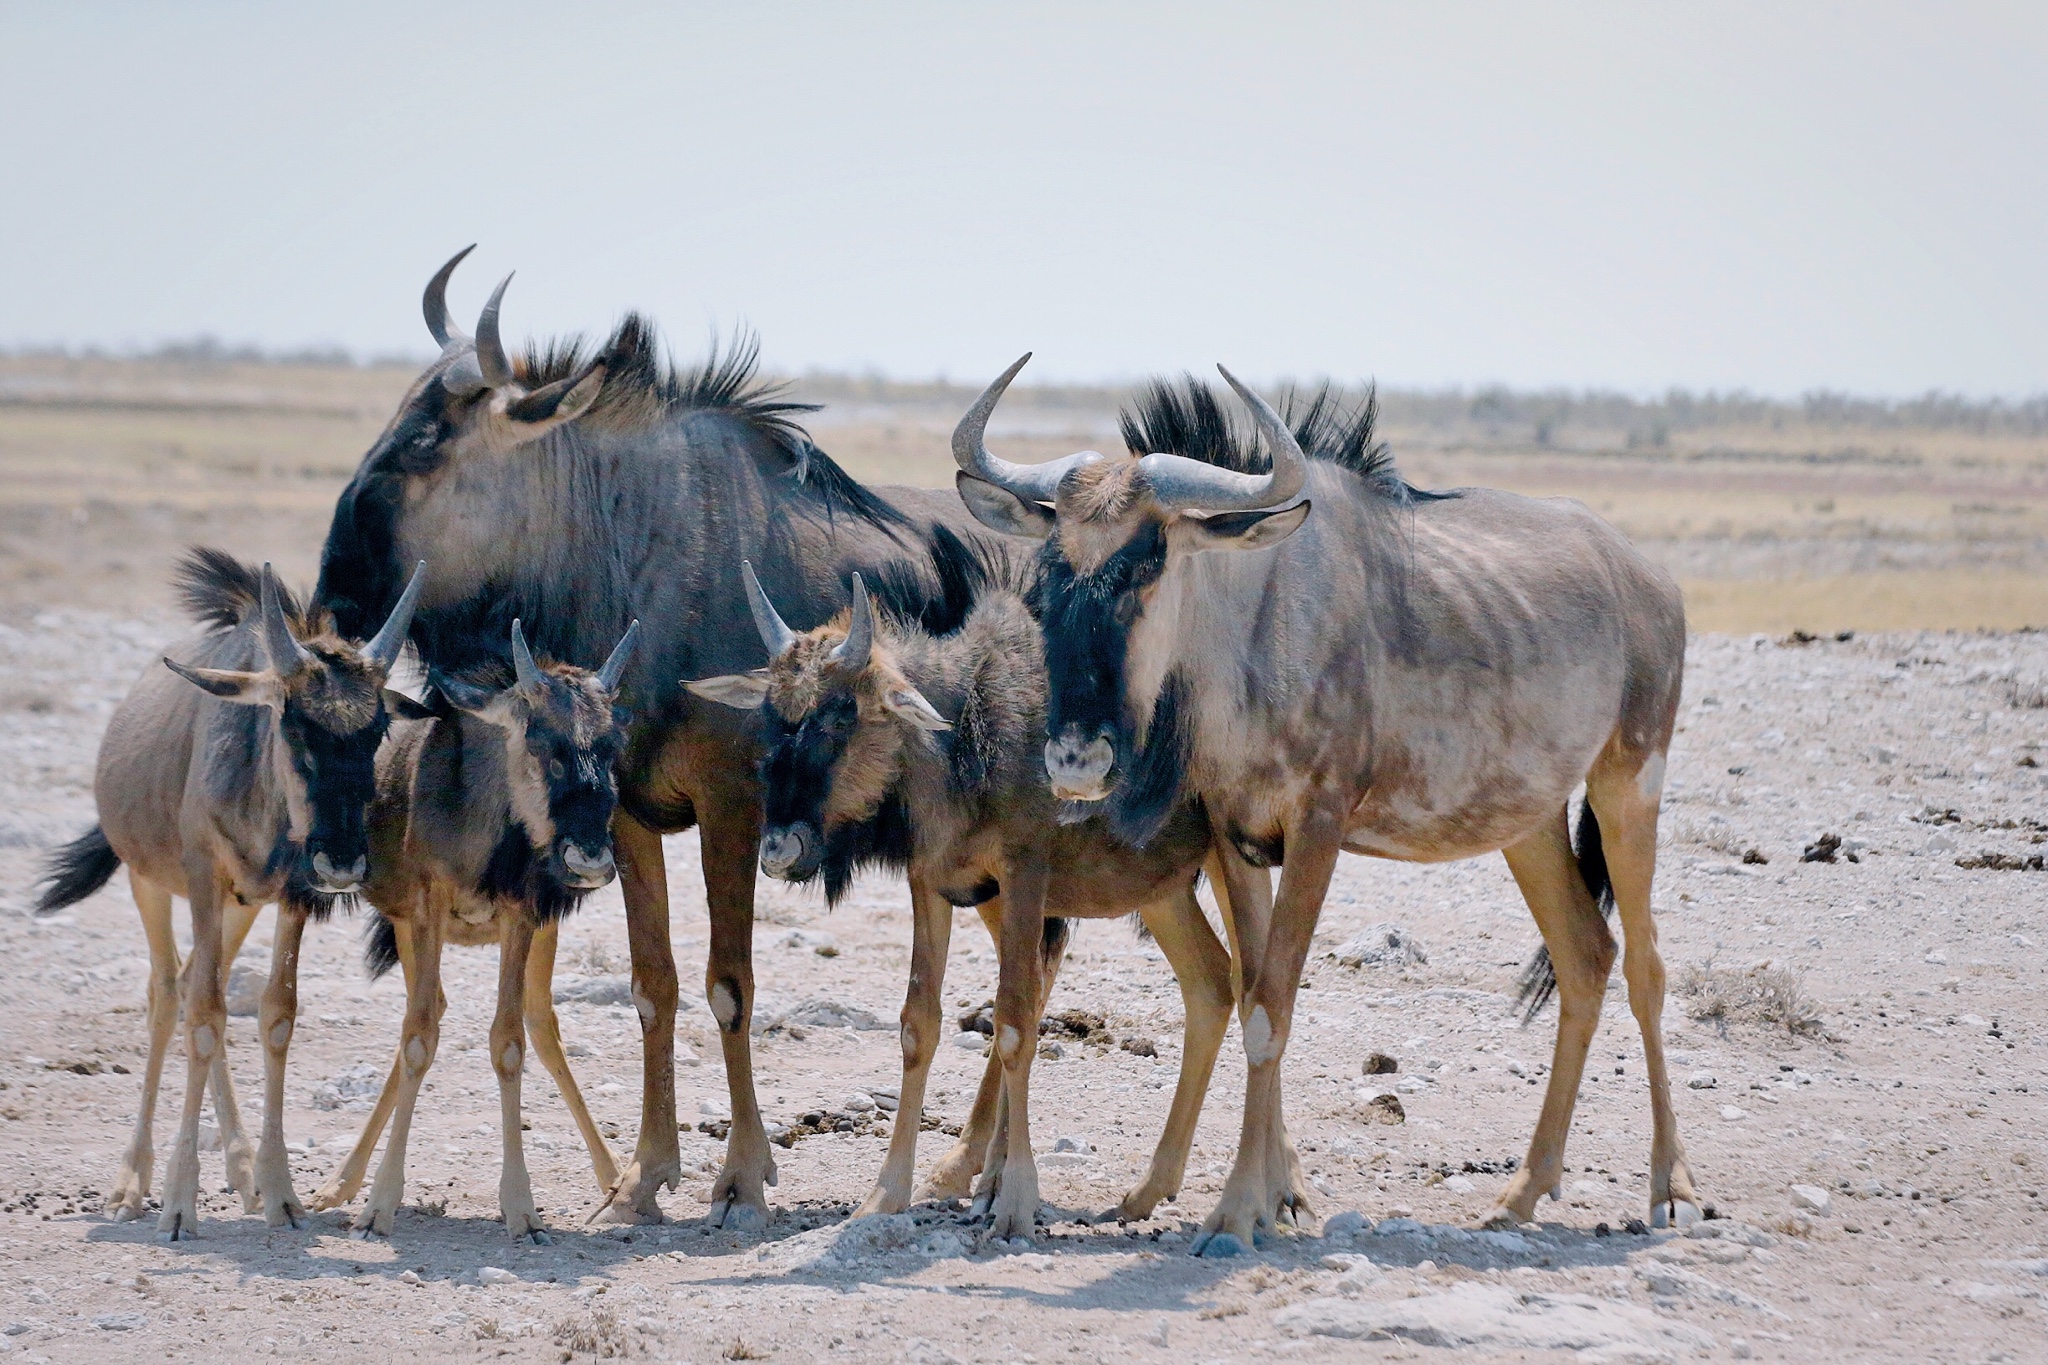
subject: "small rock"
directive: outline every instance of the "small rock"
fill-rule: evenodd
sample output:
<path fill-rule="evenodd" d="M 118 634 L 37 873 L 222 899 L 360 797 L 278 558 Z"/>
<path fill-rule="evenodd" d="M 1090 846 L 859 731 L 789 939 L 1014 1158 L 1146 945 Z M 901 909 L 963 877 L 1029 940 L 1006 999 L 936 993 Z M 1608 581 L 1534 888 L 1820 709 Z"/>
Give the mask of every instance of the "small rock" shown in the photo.
<path fill-rule="evenodd" d="M 1720 1108 L 1720 1116 L 1723 1120 L 1731 1122 L 1740 1121 L 1747 1116 L 1746 1111 L 1734 1105 L 1725 1105 Z"/>
<path fill-rule="evenodd" d="M 1403 1235 L 1419 1235 L 1425 1231 L 1423 1224 L 1411 1217 L 1390 1217 L 1379 1222 L 1374 1229 L 1375 1235 L 1384 1237 Z"/>
<path fill-rule="evenodd" d="M 91 1319 L 93 1326 L 104 1331 L 125 1331 L 138 1330 L 146 1326 L 147 1321 L 144 1315 L 138 1312 L 120 1312 L 96 1316 Z"/>
<path fill-rule="evenodd" d="M 1169 1341 L 1169 1321 L 1165 1316 L 1157 1318 L 1150 1332 L 1145 1335 L 1144 1339 L 1150 1344 L 1163 1348 L 1167 1346 Z"/>
<path fill-rule="evenodd" d="M 1384 1124 L 1392 1125 L 1405 1123 L 1405 1109 L 1397 1095 L 1381 1094 L 1373 1097 L 1366 1103 L 1366 1116 L 1374 1122 Z"/>
<path fill-rule="evenodd" d="M 877 1108 L 876 1100 L 868 1093 L 856 1091 L 847 1097 L 843 1106 L 848 1112 L 859 1114 L 870 1113 Z"/>
<path fill-rule="evenodd" d="M 1526 1077 L 1528 1073 L 1528 1066 L 1520 1060 L 1510 1060 L 1506 1067 L 1509 1073 L 1518 1077 Z"/>
<path fill-rule="evenodd" d="M 1946 965 L 1948 961 L 1946 953 L 1940 950 L 1932 950 L 1925 954 L 1923 961 L 1928 964 L 1935 965 Z"/>
<path fill-rule="evenodd" d="M 421 1276 L 414 1270 L 408 1268 L 398 1276 L 399 1282 L 409 1286 L 417 1286 L 423 1283 Z"/>
<path fill-rule="evenodd" d="M 478 1283 L 486 1286 L 516 1283 L 519 1277 L 512 1271 L 498 1267 L 484 1266 L 477 1271 Z"/>
<path fill-rule="evenodd" d="M 1428 963 L 1425 947 L 1406 929 L 1390 922 L 1382 922 L 1371 926 L 1330 954 L 1343 966 L 1352 967 L 1374 966 L 1399 968 Z"/>
<path fill-rule="evenodd" d="M 1717 1080 L 1714 1075 L 1706 1071 L 1696 1071 L 1689 1078 L 1687 1083 L 1689 1088 L 1697 1090 L 1709 1090 L 1717 1087 Z"/>
<path fill-rule="evenodd" d="M 951 1043 L 956 1047 L 978 1053 L 986 1052 L 989 1041 L 988 1036 L 972 1031 L 962 1031 L 952 1036 Z"/>
<path fill-rule="evenodd" d="M 1791 1200 L 1795 1208 L 1806 1210 L 1823 1216 L 1831 1211 L 1831 1196 L 1828 1191 L 1817 1186 L 1802 1184 L 1796 1184 L 1790 1187 Z"/>
<path fill-rule="evenodd" d="M 1324 1222 L 1322 1233 L 1324 1239 L 1353 1238 L 1367 1231 L 1371 1225 L 1365 1215 L 1355 1210 L 1346 1210 L 1336 1214 Z"/>
<path fill-rule="evenodd" d="M 556 1004 L 575 1003 L 596 1006 L 629 1006 L 633 1005 L 631 977 L 627 976 L 585 977 L 558 978 L 553 987 L 553 999 Z"/>
<path fill-rule="evenodd" d="M 1476 1188 L 1472 1181 L 1461 1175 L 1455 1175 L 1445 1179 L 1442 1183 L 1447 1191 L 1457 1194 L 1472 1194 Z"/>
<path fill-rule="evenodd" d="M 1379 1075 L 1396 1074 L 1399 1070 L 1398 1059 L 1383 1051 L 1374 1051 L 1368 1056 L 1363 1065 L 1363 1075 Z"/>
<path fill-rule="evenodd" d="M 373 1064 L 363 1063 L 343 1069 L 328 1079 L 315 1084 L 312 1089 L 312 1102 L 317 1109 L 327 1110 L 360 1107 L 367 1108 L 370 1101 L 381 1092 L 386 1076 L 386 1069 Z"/>
<path fill-rule="evenodd" d="M 1053 1148 L 1053 1152 L 1091 1154 L 1094 1150 L 1092 1145 L 1085 1137 L 1075 1136 L 1063 1136 L 1056 1139 Z"/>
<path fill-rule="evenodd" d="M 886 1113 L 893 1113 L 897 1111 L 900 1105 L 900 1099 L 898 1093 L 876 1090 L 871 1092 L 875 1107 Z"/>
<path fill-rule="evenodd" d="M 224 993 L 227 1014 L 232 1017 L 249 1018 L 259 1015 L 261 999 L 268 982 L 270 963 L 265 955 L 245 951 L 230 967 L 228 982 Z"/>

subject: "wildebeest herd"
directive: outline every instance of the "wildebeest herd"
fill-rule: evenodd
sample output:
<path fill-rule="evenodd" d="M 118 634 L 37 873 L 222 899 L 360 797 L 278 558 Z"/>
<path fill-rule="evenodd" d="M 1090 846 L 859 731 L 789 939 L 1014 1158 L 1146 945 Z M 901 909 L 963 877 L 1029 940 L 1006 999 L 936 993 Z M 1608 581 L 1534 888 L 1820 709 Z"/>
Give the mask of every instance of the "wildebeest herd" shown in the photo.
<path fill-rule="evenodd" d="M 1545 942 L 1522 981 L 1531 1014 L 1555 993 L 1560 1021 L 1545 1102 L 1527 1155 L 1485 1221 L 1518 1224 L 1562 1181 L 1564 1145 L 1621 925 L 1628 998 L 1644 1038 L 1654 1119 L 1647 1203 L 1655 1226 L 1701 1216 L 1670 1099 L 1660 1029 L 1665 980 L 1649 906 L 1663 774 L 1680 694 L 1685 622 L 1676 584 L 1579 503 L 1407 485 L 1374 438 L 1375 408 L 1324 389 L 1272 405 L 1224 371 L 1235 405 L 1193 377 L 1146 386 L 1122 422 L 1127 451 L 1018 466 L 990 453 L 985 430 L 1021 359 L 976 401 L 954 432 L 958 492 L 860 485 L 816 447 L 742 345 L 677 371 L 636 315 L 593 350 L 571 341 L 508 354 L 495 290 L 470 337 L 451 322 L 444 291 L 465 250 L 432 277 L 423 309 L 441 354 L 414 383 L 339 500 L 309 600 L 220 551 L 193 551 L 179 586 L 203 628 L 138 681 L 101 743 L 97 824 L 55 857 L 39 908 L 75 903 L 126 865 L 150 950 L 149 1058 L 135 1134 L 107 1208 L 119 1220 L 146 1212 L 162 1060 L 182 1012 L 188 1072 L 158 1228 L 173 1240 L 197 1235 L 200 1114 L 211 1091 L 233 1187 L 273 1225 L 302 1223 L 282 1125 L 301 933 L 340 903 L 369 900 L 371 968 L 403 968 L 407 1003 L 391 1073 L 355 1148 L 312 1205 L 351 1203 L 388 1128 L 385 1152 L 356 1229 L 388 1235 L 403 1192 L 406 1133 L 439 1037 L 442 944 L 499 943 L 499 994 L 489 1042 L 503 1107 L 500 1206 L 509 1235 L 544 1238 L 521 1151 L 520 1085 L 529 1034 L 577 1119 L 610 1217 L 659 1221 L 658 1193 L 682 1179 L 674 1083 L 677 983 L 661 836 L 699 827 L 711 925 L 705 995 L 720 1032 L 732 1120 L 708 1219 L 725 1227 L 763 1227 L 776 1171 L 750 1067 L 754 872 L 844 891 L 862 867 L 905 870 L 913 904 L 899 1117 L 861 1215 L 969 1195 L 995 1238 L 1031 1237 L 1039 1209 L 1028 1084 L 1069 918 L 1139 915 L 1176 973 L 1187 1015 L 1179 1081 L 1150 1170 L 1113 1213 L 1139 1219 L 1179 1190 L 1199 1110 L 1234 1008 L 1249 1070 L 1234 1168 L 1193 1249 L 1224 1256 L 1313 1213 L 1284 1117 L 1281 1071 L 1301 975 L 1338 851 L 1431 862 L 1502 850 Z M 621 1167 L 583 1105 L 560 1040 L 549 993 L 560 919 L 615 875 L 622 884 L 645 1069 L 639 1142 Z M 918 1186 L 915 1151 L 955 907 L 975 907 L 998 947 L 998 985 L 987 1074 L 958 1142 Z M 262 906 L 277 903 L 279 926 L 257 1024 L 266 1060 L 263 1131 L 251 1153 L 226 1069 L 225 973 Z M 386 686 L 409 641 L 426 673 L 419 700 Z M 193 950 L 181 973 L 169 909 L 174 894 L 191 902 Z M 1222 915 L 1220 942 L 1195 896 L 1206 875 Z M 1567 802 L 1585 784 L 1575 839 Z"/>

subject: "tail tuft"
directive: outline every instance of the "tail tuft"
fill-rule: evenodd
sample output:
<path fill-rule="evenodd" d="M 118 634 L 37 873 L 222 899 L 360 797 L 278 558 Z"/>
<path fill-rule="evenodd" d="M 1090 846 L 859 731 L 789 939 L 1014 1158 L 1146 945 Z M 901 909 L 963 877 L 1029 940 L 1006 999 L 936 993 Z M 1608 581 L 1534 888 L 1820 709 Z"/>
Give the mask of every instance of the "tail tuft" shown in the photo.
<path fill-rule="evenodd" d="M 43 890 L 34 907 L 34 915 L 45 916 L 78 902 L 102 888 L 120 865 L 120 858 L 112 850 L 101 826 L 95 825 L 89 831 L 55 851 L 46 862 L 42 882 Z"/>
<path fill-rule="evenodd" d="M 1605 916 L 1611 917 L 1615 910 L 1614 892 L 1603 848 L 1600 827 L 1589 802 L 1583 801 L 1575 838 L 1575 856 L 1582 880 Z M 1518 981 L 1517 1002 L 1523 1009 L 1522 1023 L 1526 1026 L 1540 1013 L 1554 995 L 1557 983 L 1554 966 L 1546 945 L 1539 948 L 1523 969 Z"/>
<path fill-rule="evenodd" d="M 400 963 L 395 924 L 381 913 L 376 913 L 365 936 L 364 958 L 366 970 L 372 980 L 380 979 Z"/>

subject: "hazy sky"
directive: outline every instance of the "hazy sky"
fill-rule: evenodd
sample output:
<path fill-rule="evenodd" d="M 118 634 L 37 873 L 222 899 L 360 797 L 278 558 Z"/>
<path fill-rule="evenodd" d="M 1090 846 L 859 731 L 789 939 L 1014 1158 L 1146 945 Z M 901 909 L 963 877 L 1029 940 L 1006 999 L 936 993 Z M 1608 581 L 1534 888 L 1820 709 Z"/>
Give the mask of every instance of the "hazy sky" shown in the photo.
<path fill-rule="evenodd" d="M 279 348 L 333 342 L 361 352 L 429 350 L 416 299 L 427 276 L 457 246 L 482 243 L 453 290 L 458 313 L 472 316 L 497 276 L 514 267 L 507 335 L 602 328 L 631 306 L 651 312 L 683 354 L 742 320 L 761 330 L 769 364 L 981 379 L 1030 347 L 1037 378 L 1109 379 L 1224 360 L 1251 376 L 1375 375 L 1387 383 L 1731 387 L 2026 394 L 2048 389 L 2048 6 L 2015 5 L 1259 4 L 206 5 L 6 4 L 0 8 L 0 344 L 143 345 L 202 333 Z"/>

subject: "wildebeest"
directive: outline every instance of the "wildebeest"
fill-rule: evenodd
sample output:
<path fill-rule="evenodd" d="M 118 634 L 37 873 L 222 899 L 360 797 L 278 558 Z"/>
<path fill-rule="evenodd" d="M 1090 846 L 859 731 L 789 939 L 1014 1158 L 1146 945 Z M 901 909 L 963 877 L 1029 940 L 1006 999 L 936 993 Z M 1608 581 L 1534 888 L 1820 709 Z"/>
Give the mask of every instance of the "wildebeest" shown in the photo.
<path fill-rule="evenodd" d="M 990 1207 L 995 1237 L 1031 1236 L 1039 1190 L 1028 1125 L 1028 1081 L 1046 989 L 1040 970 L 1046 919 L 1140 914 L 1175 970 L 1186 1011 L 1181 1071 L 1169 1118 L 1145 1178 L 1114 1212 L 1138 1220 L 1179 1189 L 1190 1142 L 1231 1008 L 1231 962 L 1195 901 L 1194 880 L 1209 849 L 1209 827 L 1198 806 L 1179 806 L 1141 850 L 1121 842 L 1095 822 L 1061 825 L 1041 768 L 1046 686 L 1039 631 L 1023 600 L 1024 583 L 958 553 L 939 561 L 964 578 L 961 594 L 975 603 L 959 629 L 942 636 L 877 614 L 858 574 L 850 610 L 804 634 L 788 628 L 746 564 L 742 571 L 770 662 L 765 669 L 692 682 L 692 692 L 762 714 L 765 736 L 762 868 L 771 875 L 807 880 L 843 827 L 872 821 L 888 802 L 901 806 L 913 907 L 912 965 L 902 1016 L 903 1075 L 898 1116 L 883 1173 L 855 1215 L 901 1211 L 909 1202 L 925 1083 L 940 1034 L 940 1000 L 954 905 L 981 905 L 1000 952 L 992 1063 L 1002 1065 L 1002 1101 L 979 1206 Z"/>
<path fill-rule="evenodd" d="M 355 1197 L 387 1119 L 392 1130 L 368 1204 L 354 1222 L 359 1232 L 388 1235 L 401 1197 L 409 1127 L 420 1087 L 435 1056 L 445 997 L 439 982 L 443 944 L 500 946 L 500 978 L 489 1052 L 500 1086 L 502 1131 L 500 1206 L 509 1237 L 545 1240 L 524 1160 L 520 1090 L 528 1031 L 580 1129 L 602 1190 L 617 1184 L 617 1165 L 588 1112 L 563 1053 L 550 989 L 561 917 L 614 876 L 610 829 L 617 789 L 612 769 L 626 732 L 613 700 L 640 633 L 636 622 L 597 671 L 533 659 L 517 620 L 511 628 L 511 670 L 486 662 L 457 677 L 431 673 L 429 705 L 398 720 L 377 761 L 377 795 L 370 812 L 371 870 L 364 894 L 377 911 L 369 955 L 373 974 L 403 964 L 408 995 L 399 1048 L 382 1094 L 344 1166 L 314 1197 L 315 1208 L 333 1208 Z"/>
<path fill-rule="evenodd" d="M 226 1074 L 222 970 L 262 904 L 280 903 L 271 970 L 258 1015 L 266 1062 L 266 1105 L 253 1185 L 269 1223 L 295 1222 L 304 1215 L 292 1190 L 282 1124 L 284 1065 L 296 1017 L 297 951 L 307 917 L 323 918 L 369 875 L 365 813 L 373 795 L 373 758 L 389 723 L 385 680 L 403 645 L 422 575 L 418 568 L 371 640 L 359 647 L 338 633 L 325 613 L 304 608 L 282 589 L 267 564 L 259 574 L 221 552 L 201 549 L 181 563 L 178 583 L 187 607 L 210 629 L 174 647 L 164 670 L 148 669 L 112 716 L 100 747 L 95 787 L 100 823 L 58 853 L 39 910 L 47 911 L 90 895 L 125 862 L 151 950 L 150 1052 L 138 1125 L 108 1206 L 118 1220 L 141 1216 L 152 1170 L 150 1131 L 163 1055 L 176 1020 L 178 969 L 169 902 L 180 894 L 192 904 L 193 948 L 184 988 L 188 1071 L 184 1108 L 164 1190 L 159 1229 L 173 1239 L 197 1236 L 198 1126 L 209 1071 L 214 1071 L 217 1102 L 232 1104 Z"/>
<path fill-rule="evenodd" d="M 535 648 L 556 658 L 594 658 L 635 618 L 663 623 L 629 669 L 622 691 L 634 720 L 619 770 L 620 808 L 613 834 L 625 899 L 645 1065 L 640 1143 L 611 1201 L 618 1216 L 658 1220 L 657 1188 L 681 1180 L 672 1065 L 676 985 L 660 834 L 700 826 L 711 931 L 705 992 L 719 1027 L 733 1114 L 725 1165 L 713 1187 L 712 1221 L 763 1222 L 774 1165 L 754 1093 L 748 1026 L 752 1008 L 751 927 L 759 805 L 753 720 L 688 695 L 679 679 L 740 671 L 761 663 L 738 576 L 737 557 L 752 558 L 771 591 L 808 625 L 831 613 L 803 605 L 842 602 L 847 572 L 905 559 L 905 541 L 940 519 L 964 528 L 969 519 L 952 494 L 900 489 L 884 500 L 855 482 L 811 443 L 794 419 L 804 409 L 754 381 L 754 348 L 738 344 L 689 372 L 665 366 L 646 322 L 630 315 L 593 355 L 571 342 L 510 360 L 498 335 L 500 285 L 470 339 L 450 325 L 444 296 L 452 261 L 427 286 L 424 312 L 444 352 L 417 380 L 340 499 L 325 547 L 317 596 L 345 625 L 378 617 L 417 547 L 435 547 L 413 639 L 427 664 L 452 672 L 501 651 L 514 616 L 536 624 Z"/>
<path fill-rule="evenodd" d="M 1045 766 L 1055 791 L 1076 801 L 1108 801 L 1113 821 L 1142 826 L 1123 807 L 1133 764 L 1173 770 L 1179 791 L 1203 800 L 1228 856 L 1252 869 L 1283 865 L 1270 928 L 1243 962 L 1242 1014 L 1249 1070 L 1246 1117 L 1236 1164 L 1201 1241 L 1225 1232 L 1239 1242 L 1302 1201 L 1269 1121 L 1298 982 L 1338 850 L 1428 862 L 1503 850 L 1554 961 L 1561 1014 L 1549 1089 L 1530 1149 L 1489 1219 L 1522 1222 L 1561 1180 L 1563 1144 L 1615 948 L 1599 902 L 1610 889 L 1624 926 L 1629 997 L 1644 1040 L 1654 1121 L 1649 1198 L 1657 1224 L 1694 1220 L 1699 1209 L 1671 1107 L 1660 1022 L 1665 979 L 1649 905 L 1662 779 L 1680 691 L 1686 633 L 1677 585 L 1582 504 L 1475 489 L 1427 495 L 1402 482 L 1373 436 L 1371 402 L 1346 419 L 1326 390 L 1290 425 L 1225 370 L 1270 453 L 1236 432 L 1205 385 L 1157 386 L 1124 425 L 1129 455 L 1082 453 L 1038 466 L 1015 466 L 987 452 L 984 424 L 1022 360 L 984 392 L 954 433 L 961 494 L 988 525 L 1041 539 L 1042 608 L 1052 689 Z M 1577 856 L 1568 830 L 1567 798 L 1582 779 L 1588 792 Z"/>

